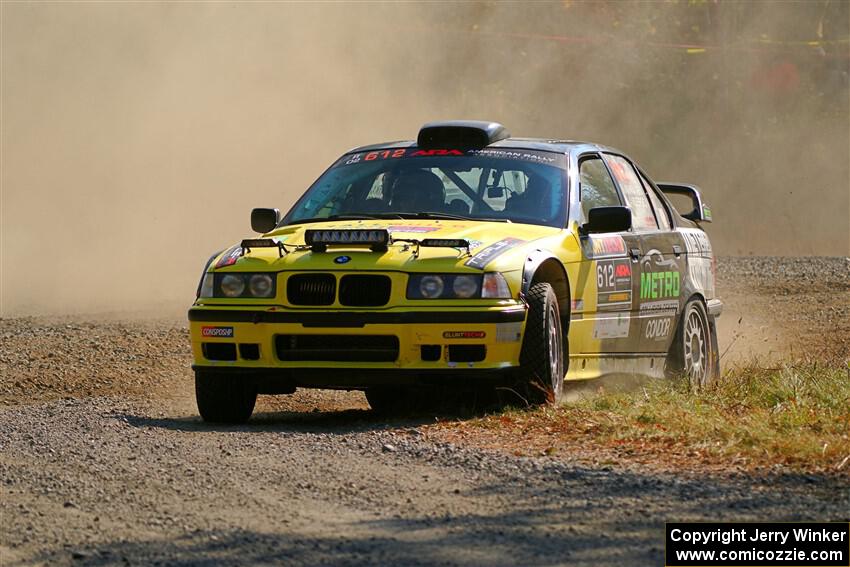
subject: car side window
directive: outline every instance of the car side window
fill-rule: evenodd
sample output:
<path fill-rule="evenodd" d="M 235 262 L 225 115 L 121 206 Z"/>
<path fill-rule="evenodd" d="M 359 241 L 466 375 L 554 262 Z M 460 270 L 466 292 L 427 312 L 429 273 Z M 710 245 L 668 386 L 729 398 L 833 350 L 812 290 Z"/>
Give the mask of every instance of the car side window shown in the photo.
<path fill-rule="evenodd" d="M 605 160 L 618 183 L 626 201 L 632 212 L 632 223 L 635 231 L 642 231 L 657 230 L 658 226 L 653 211 L 642 184 L 630 162 L 623 157 L 611 154 L 604 154 Z"/>
<path fill-rule="evenodd" d="M 587 221 L 589 210 L 596 207 L 609 206 L 618 206 L 622 204 L 613 181 L 603 161 L 598 157 L 591 157 L 581 161 L 579 166 L 580 182 L 580 196 L 584 222 Z"/>
<path fill-rule="evenodd" d="M 647 193 L 654 209 L 660 230 L 670 230 L 672 225 L 666 208 L 661 201 L 656 192 L 653 186 L 645 176 L 638 170 L 639 177 L 644 184 Z"/>

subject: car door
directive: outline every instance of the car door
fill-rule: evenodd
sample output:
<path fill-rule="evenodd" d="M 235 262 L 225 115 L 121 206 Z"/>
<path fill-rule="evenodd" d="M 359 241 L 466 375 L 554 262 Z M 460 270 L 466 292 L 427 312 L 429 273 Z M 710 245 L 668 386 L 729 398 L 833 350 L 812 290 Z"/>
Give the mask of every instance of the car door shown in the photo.
<path fill-rule="evenodd" d="M 639 322 L 640 330 L 637 336 L 637 351 L 644 353 L 662 353 L 667 351 L 675 331 L 682 300 L 683 287 L 687 264 L 686 249 L 680 234 L 671 230 L 670 220 L 665 208 L 658 209 L 654 206 L 652 189 L 641 180 L 639 172 L 626 157 L 615 154 L 603 154 L 628 206 L 632 209 L 633 231 L 640 244 L 639 279 L 636 283 L 634 316 Z"/>
<path fill-rule="evenodd" d="M 578 301 L 574 302 L 570 336 L 571 351 L 583 354 L 605 355 L 636 352 L 641 324 L 633 315 L 635 293 L 638 289 L 636 282 L 639 276 L 640 242 L 632 231 L 581 236 L 583 258 L 577 280 Z M 590 209 L 602 206 L 621 206 L 625 203 L 600 153 L 582 155 L 579 162 L 580 197 L 584 223 Z"/>

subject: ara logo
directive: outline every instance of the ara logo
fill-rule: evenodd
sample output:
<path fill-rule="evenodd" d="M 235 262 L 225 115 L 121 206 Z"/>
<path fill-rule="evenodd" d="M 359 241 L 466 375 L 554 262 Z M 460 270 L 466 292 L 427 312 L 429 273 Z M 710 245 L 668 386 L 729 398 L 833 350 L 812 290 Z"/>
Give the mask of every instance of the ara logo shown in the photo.
<path fill-rule="evenodd" d="M 411 154 L 411 157 L 430 156 L 461 156 L 465 155 L 462 151 L 454 149 L 450 150 L 442 149 L 432 149 L 430 150 L 419 150 Z"/>
<path fill-rule="evenodd" d="M 346 255 L 341 255 L 343 256 L 338 256 L 334 259 L 334 263 L 339 264 L 343 264 L 348 263 L 351 259 L 351 257 Z"/>
<path fill-rule="evenodd" d="M 615 276 L 618 278 L 629 278 L 631 275 L 631 267 L 626 263 L 618 263 L 615 267 Z"/>

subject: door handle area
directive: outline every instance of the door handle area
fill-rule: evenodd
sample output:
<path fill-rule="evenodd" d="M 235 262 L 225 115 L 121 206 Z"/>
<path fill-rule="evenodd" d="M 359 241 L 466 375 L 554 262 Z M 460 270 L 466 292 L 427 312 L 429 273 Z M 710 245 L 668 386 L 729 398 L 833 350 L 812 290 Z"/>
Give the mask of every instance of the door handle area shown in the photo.
<path fill-rule="evenodd" d="M 632 260 L 632 261 L 636 262 L 639 260 L 641 253 L 640 249 L 636 248 L 631 248 L 630 251 L 630 256 Z"/>
<path fill-rule="evenodd" d="M 682 255 L 683 251 L 681 247 L 677 245 L 673 245 L 672 249 L 676 257 L 678 257 Z"/>

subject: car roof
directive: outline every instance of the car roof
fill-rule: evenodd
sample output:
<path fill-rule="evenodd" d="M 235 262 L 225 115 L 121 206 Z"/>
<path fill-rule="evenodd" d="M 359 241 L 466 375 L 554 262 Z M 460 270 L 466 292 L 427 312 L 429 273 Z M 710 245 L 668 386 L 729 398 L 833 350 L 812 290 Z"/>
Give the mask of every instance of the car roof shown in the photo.
<path fill-rule="evenodd" d="M 520 149 L 555 152 L 565 154 L 575 154 L 596 151 L 602 151 L 625 155 L 625 153 L 614 148 L 592 142 L 572 140 L 562 140 L 538 138 L 515 138 L 511 137 L 491 144 L 485 148 Z M 361 146 L 349 150 L 346 154 L 383 149 L 408 148 L 417 146 L 416 141 L 406 140 L 401 140 Z"/>

